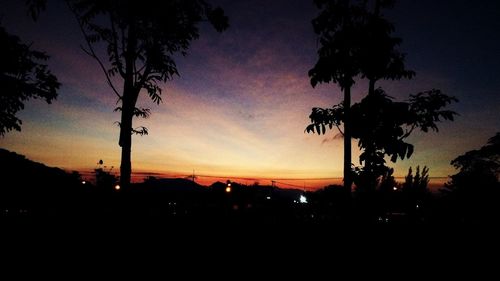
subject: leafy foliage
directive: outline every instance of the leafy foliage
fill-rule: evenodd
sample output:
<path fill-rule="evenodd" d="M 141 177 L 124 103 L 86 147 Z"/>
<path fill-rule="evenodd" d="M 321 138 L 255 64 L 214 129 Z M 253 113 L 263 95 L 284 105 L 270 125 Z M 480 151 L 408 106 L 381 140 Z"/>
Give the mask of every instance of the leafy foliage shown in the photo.
<path fill-rule="evenodd" d="M 446 185 L 451 189 L 455 189 L 470 188 L 474 186 L 480 187 L 481 186 L 487 186 L 498 185 L 500 176 L 500 132 L 490 139 L 487 144 L 480 149 L 467 152 L 450 162 L 455 168 L 461 170 L 456 174 L 451 177 L 451 181 Z"/>
<path fill-rule="evenodd" d="M 500 213 L 500 208 L 498 204 L 498 198 L 500 195 L 500 133 L 489 139 L 488 144 L 479 149 L 467 152 L 453 160 L 451 164 L 460 171 L 456 174 L 451 176 L 451 180 L 447 183 L 442 191 L 447 195 L 446 198 L 450 204 L 448 208 L 461 222 L 482 222 L 491 223 L 498 220 Z"/>
<path fill-rule="evenodd" d="M 451 97 L 444 94 L 439 90 L 435 89 L 427 91 L 418 93 L 415 95 L 410 95 L 410 111 L 414 113 L 413 122 L 414 120 L 414 127 L 419 127 L 423 132 L 428 132 L 429 128 L 436 132 L 439 131 L 436 123 L 441 121 L 441 119 L 446 120 L 453 121 L 456 114 L 455 112 L 448 110 L 441 110 L 447 105 L 453 102 L 459 101 L 455 97 Z"/>
<path fill-rule="evenodd" d="M 338 84 L 343 89 L 350 87 L 354 84 L 354 78 L 359 74 L 360 70 L 358 51 L 360 48 L 366 10 L 362 4 L 363 1 L 355 1 L 357 5 L 350 3 L 352 1 L 334 1 L 316 0 L 315 2 L 321 12 L 312 22 L 315 33 L 319 36 L 318 40 L 321 46 L 318 51 L 318 60 L 314 67 L 308 72 L 311 79 L 311 84 L 314 88 L 318 83 L 327 83 L 332 82 Z"/>
<path fill-rule="evenodd" d="M 404 140 L 417 128 L 427 133 L 429 128 L 438 131 L 437 123 L 443 120 L 453 120 L 456 113 L 442 108 L 458 99 L 442 94 L 438 89 L 411 95 L 408 102 L 396 102 L 379 87 L 373 94 L 367 96 L 358 103 L 354 104 L 351 109 L 352 127 L 352 137 L 358 140 L 358 145 L 362 152 L 360 156 L 360 163 L 365 165 L 365 169 L 371 170 L 381 176 L 385 171 L 385 163 L 384 156 L 389 156 L 392 162 L 396 162 L 398 157 L 402 159 L 411 157 L 415 148 Z M 343 115 L 343 105 L 340 104 L 328 109 L 315 108 L 310 116 L 311 124 L 306 127 L 306 132 L 325 134 L 327 127 L 331 129 L 334 125 L 338 127 L 344 122 Z"/>
<path fill-rule="evenodd" d="M 397 49 L 402 40 L 391 35 L 394 31 L 394 25 L 382 16 L 380 10 L 393 7 L 394 1 L 373 0 L 373 6 L 366 0 L 353 1 L 337 0 L 330 1 L 324 0 L 315 0 L 316 5 L 322 10 L 319 16 L 312 21 L 315 33 L 319 36 L 320 49 L 318 51 L 319 58 L 316 64 L 309 72 L 313 88 L 319 83 L 327 83 L 332 82 L 338 84 L 343 89 L 354 84 L 354 78 L 359 75 L 370 80 L 412 78 L 416 73 L 405 68 L 404 63 L 405 55 Z M 371 6 L 376 7 L 371 10 Z"/>
<path fill-rule="evenodd" d="M 386 8 L 392 8 L 395 1 L 390 1 L 374 0 L 374 8 L 372 12 L 367 12 L 363 28 L 360 35 L 361 43 L 359 50 L 361 77 L 369 79 L 371 81 L 376 81 L 382 79 L 398 80 L 404 78 L 410 79 L 415 76 L 415 72 L 406 69 L 404 63 L 406 55 L 397 50 L 402 41 L 402 38 L 391 36 L 395 29 L 393 24 L 386 19 L 382 14 L 382 10 Z M 367 1 L 363 1 L 364 5 L 369 5 Z"/>
<path fill-rule="evenodd" d="M 149 133 L 147 128 L 143 126 L 139 126 L 141 127 L 133 128 L 132 130 L 132 134 L 136 134 L 141 136 L 145 135 L 149 135 L 147 134 Z"/>
<path fill-rule="evenodd" d="M 0 26 L 0 83 L 2 87 L 0 98 L 0 135 L 2 136 L 7 132 L 14 130 L 21 131 L 22 121 L 16 117 L 17 112 L 24 109 L 24 102 L 32 98 L 36 99 L 39 98 L 43 99 L 50 104 L 57 96 L 57 91 L 60 85 L 56 77 L 51 73 L 46 64 L 40 63 L 50 58 L 43 52 L 32 50 L 30 45 L 25 44 L 16 36 L 9 34 L 4 28 Z"/>
<path fill-rule="evenodd" d="M 325 134 L 327 126 L 330 130 L 335 125 L 339 131 L 343 134 L 342 129 L 341 131 L 340 126 L 344 117 L 343 103 L 340 104 L 335 105 L 331 108 L 313 108 L 311 113 L 309 117 L 312 123 L 306 127 L 305 132 L 310 133 L 314 133 L 315 131 L 319 134 Z"/>

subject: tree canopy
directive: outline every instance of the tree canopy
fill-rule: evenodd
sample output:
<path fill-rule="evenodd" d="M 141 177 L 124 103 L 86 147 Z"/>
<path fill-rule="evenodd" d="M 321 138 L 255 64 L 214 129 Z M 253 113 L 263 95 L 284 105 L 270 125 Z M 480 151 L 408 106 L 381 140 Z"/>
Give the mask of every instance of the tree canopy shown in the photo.
<path fill-rule="evenodd" d="M 22 121 L 16 115 L 20 110 L 24 109 L 24 104 L 27 100 L 40 98 L 45 100 L 49 105 L 57 96 L 57 91 L 61 85 L 57 79 L 43 62 L 50 58 L 46 53 L 32 49 L 31 44 L 22 43 L 20 38 L 7 32 L 1 25 L 0 27 L 0 83 L 1 87 L 0 102 L 0 137 L 12 130 L 21 131 Z"/>
<path fill-rule="evenodd" d="M 405 141 L 416 128 L 424 132 L 431 130 L 438 131 L 437 123 L 444 120 L 453 121 L 456 113 L 444 107 L 458 99 L 445 95 L 436 89 L 411 95 L 406 102 L 396 102 L 379 87 L 373 94 L 368 95 L 359 102 L 353 105 L 351 109 L 352 127 L 352 137 L 358 140 L 358 146 L 362 151 L 359 161 L 364 165 L 364 171 L 378 177 L 387 172 L 384 156 L 388 156 L 392 162 L 396 162 L 398 158 L 409 158 L 413 153 L 414 149 L 413 145 Z M 313 108 L 310 118 L 311 124 L 306 127 L 306 132 L 315 132 L 319 134 L 325 134 L 327 128 L 339 127 L 344 121 L 343 105 L 342 103 L 329 108 Z"/>
<path fill-rule="evenodd" d="M 500 215 L 500 208 L 498 204 L 498 198 L 500 195 L 500 131 L 496 135 L 489 139 L 488 143 L 479 149 L 469 151 L 451 161 L 452 165 L 459 170 L 456 174 L 450 176 L 450 180 L 441 191 L 445 193 L 449 209 L 452 215 L 456 217 L 462 222 L 482 222 L 491 223 L 498 220 L 498 215 Z"/>
<path fill-rule="evenodd" d="M 340 0 L 315 0 L 316 5 L 321 9 L 321 13 L 312 21 L 315 33 L 319 36 L 320 47 L 318 51 L 318 61 L 309 72 L 313 88 L 319 83 L 327 83 L 332 82 L 338 84 L 343 89 L 354 84 L 354 78 L 359 75 L 371 81 L 376 81 L 382 79 L 392 79 L 411 78 L 416 74 L 412 71 L 406 69 L 404 64 L 405 54 L 397 49 L 403 40 L 392 35 L 394 28 L 393 24 L 383 16 L 382 10 L 392 8 L 394 4 L 394 0 L 377 0 L 373 1 L 361 0 L 356 1 Z"/>
<path fill-rule="evenodd" d="M 460 171 L 456 174 L 451 176 L 451 182 L 447 185 L 452 189 L 456 189 L 467 188 L 478 185 L 478 188 L 498 184 L 500 179 L 500 131 L 496 135 L 490 138 L 487 144 L 479 149 L 469 151 L 451 161 L 451 164 Z"/>

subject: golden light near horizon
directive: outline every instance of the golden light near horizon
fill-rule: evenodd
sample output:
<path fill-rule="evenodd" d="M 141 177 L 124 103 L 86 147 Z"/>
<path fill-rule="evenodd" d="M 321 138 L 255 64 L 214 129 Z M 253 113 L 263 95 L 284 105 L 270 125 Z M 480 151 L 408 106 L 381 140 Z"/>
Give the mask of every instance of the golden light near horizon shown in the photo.
<path fill-rule="evenodd" d="M 121 188 L 119 184 L 116 184 L 114 187 L 115 190 L 119 191 Z"/>

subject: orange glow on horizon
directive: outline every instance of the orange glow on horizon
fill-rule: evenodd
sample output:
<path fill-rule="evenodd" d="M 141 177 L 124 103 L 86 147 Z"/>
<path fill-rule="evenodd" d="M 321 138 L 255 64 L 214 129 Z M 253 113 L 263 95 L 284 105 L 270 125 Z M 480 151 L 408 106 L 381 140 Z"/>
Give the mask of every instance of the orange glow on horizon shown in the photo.
<path fill-rule="evenodd" d="M 324 178 L 291 178 L 275 177 L 239 176 L 199 175 L 195 175 L 195 182 L 202 186 L 209 186 L 217 182 L 225 183 L 229 181 L 249 186 L 256 185 L 267 186 L 271 186 L 274 180 L 276 187 L 283 188 L 299 189 L 307 191 L 314 191 L 330 185 L 342 185 L 344 180 L 340 177 Z M 153 173 L 141 172 L 133 172 L 132 177 L 132 183 L 141 183 L 147 178 L 152 176 L 159 179 L 164 178 L 182 178 L 188 180 L 192 180 L 192 175 L 175 173 L 165 173 L 157 172 Z M 439 191 L 450 178 L 445 177 L 431 177 L 428 187 L 431 191 L 435 192 Z M 95 176 L 92 170 L 80 171 L 80 173 L 85 181 L 93 182 Z M 395 179 L 397 183 L 403 183 L 405 179 L 403 176 L 396 176 Z M 115 176 L 119 176 L 118 170 L 113 173 Z M 353 190 L 356 188 L 353 184 Z"/>

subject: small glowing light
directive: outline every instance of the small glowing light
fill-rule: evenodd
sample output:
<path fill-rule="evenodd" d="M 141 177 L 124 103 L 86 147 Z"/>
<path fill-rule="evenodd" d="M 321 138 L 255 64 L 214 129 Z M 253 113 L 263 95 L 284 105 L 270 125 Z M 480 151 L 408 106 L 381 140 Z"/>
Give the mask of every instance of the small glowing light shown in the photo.
<path fill-rule="evenodd" d="M 416 209 L 420 209 L 418 208 L 420 207 L 417 203 L 416 208 Z"/>
<path fill-rule="evenodd" d="M 227 186 L 230 187 L 231 187 L 231 183 L 228 183 Z"/>
<path fill-rule="evenodd" d="M 231 187 L 228 185 L 225 190 L 227 192 L 225 193 L 230 193 L 231 191 Z"/>
<path fill-rule="evenodd" d="M 269 200 L 272 198 L 269 196 L 267 196 L 266 199 Z"/>
<path fill-rule="evenodd" d="M 116 189 L 114 190 L 120 190 L 120 188 L 121 188 L 119 184 L 116 184 L 114 188 Z"/>
<path fill-rule="evenodd" d="M 84 180 L 81 182 L 84 186 L 86 183 L 86 181 Z"/>
<path fill-rule="evenodd" d="M 308 203 L 307 199 L 304 195 L 300 195 L 299 202 L 304 204 Z"/>
<path fill-rule="evenodd" d="M 397 187 L 395 185 L 393 188 L 394 191 L 397 191 Z"/>

